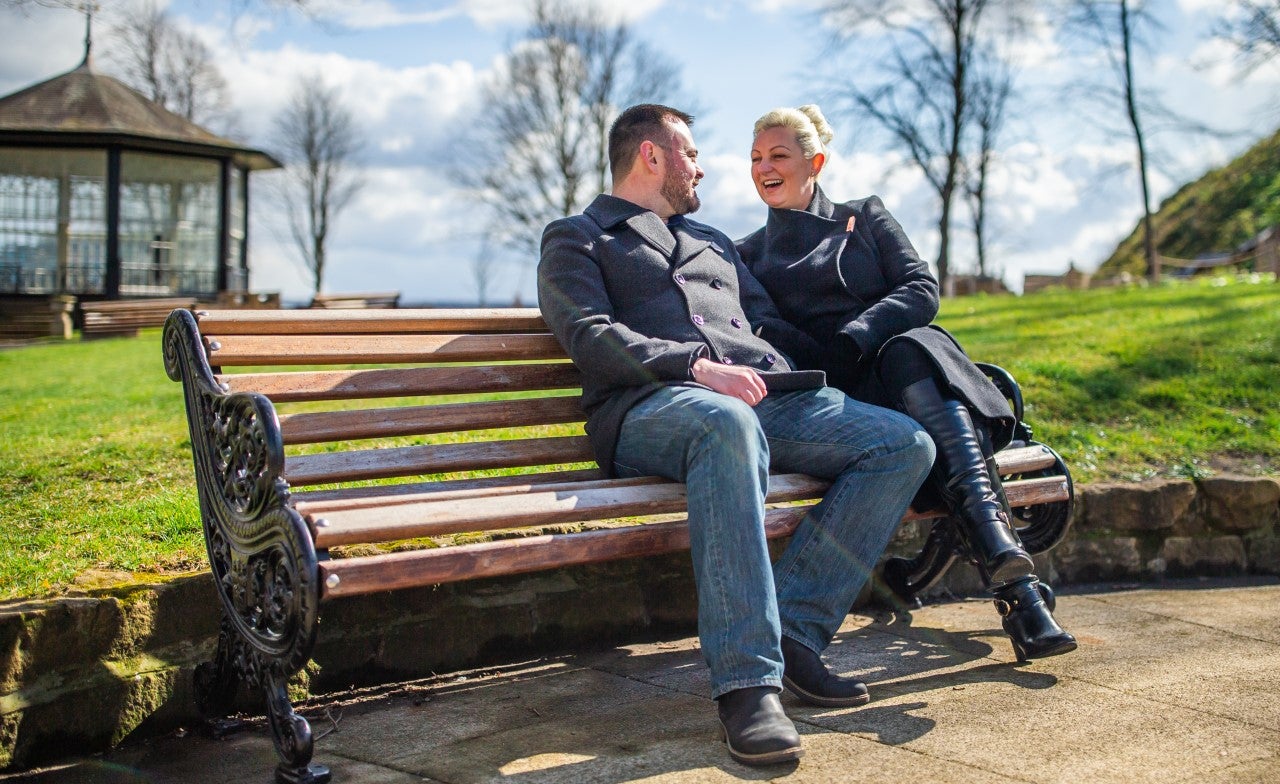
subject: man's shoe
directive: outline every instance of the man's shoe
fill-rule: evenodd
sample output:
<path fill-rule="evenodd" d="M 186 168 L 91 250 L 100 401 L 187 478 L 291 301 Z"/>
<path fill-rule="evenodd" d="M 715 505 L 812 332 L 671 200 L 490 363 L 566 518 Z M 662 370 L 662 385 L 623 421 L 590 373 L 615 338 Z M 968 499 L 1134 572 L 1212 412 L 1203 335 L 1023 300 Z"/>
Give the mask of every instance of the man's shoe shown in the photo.
<path fill-rule="evenodd" d="M 803 702 L 812 705 L 827 707 L 847 707 L 867 704 L 870 698 L 866 684 L 855 679 L 837 676 L 829 672 L 819 655 L 804 645 L 783 635 L 781 646 L 784 663 L 783 684 Z"/>
<path fill-rule="evenodd" d="M 761 686 L 730 691 L 717 699 L 721 732 L 732 758 L 745 765 L 760 766 L 795 761 L 803 754 L 800 737 L 793 724 L 784 712 L 775 690 L 771 687 Z"/>

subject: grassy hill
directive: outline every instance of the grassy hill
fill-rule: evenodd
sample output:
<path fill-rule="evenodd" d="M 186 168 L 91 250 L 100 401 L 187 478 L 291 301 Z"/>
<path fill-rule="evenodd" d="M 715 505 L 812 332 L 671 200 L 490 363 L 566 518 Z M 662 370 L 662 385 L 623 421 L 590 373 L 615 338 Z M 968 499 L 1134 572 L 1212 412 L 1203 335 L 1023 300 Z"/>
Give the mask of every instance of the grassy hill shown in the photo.
<path fill-rule="evenodd" d="M 1226 166 L 1208 173 L 1198 180 L 1186 185 L 1162 203 L 1154 218 L 1157 251 L 1163 256 L 1191 260 L 1204 253 L 1230 251 L 1263 229 L 1280 223 L 1280 131 L 1260 142 Z M 1111 277 L 1125 270 L 1140 278 L 1145 271 L 1142 247 L 1141 226 L 1140 222 L 1131 235 L 1124 240 L 1098 270 L 1098 277 Z"/>
<path fill-rule="evenodd" d="M 1023 297 L 983 296 L 946 301 L 939 322 L 953 331 L 975 359 L 1003 365 L 1021 382 L 1028 405 L 1026 417 L 1038 437 L 1062 453 L 1079 482 L 1201 475 L 1223 470 L 1252 474 L 1280 475 L 1280 386 L 1274 379 L 1280 363 L 1280 282 L 1219 279 L 1152 287 L 1046 292 Z M 159 330 L 149 330 L 139 338 L 44 344 L 0 352 L 0 589 L 0 599 L 46 595 L 100 579 L 99 572 L 171 573 L 206 568 L 180 387 L 163 374 Z"/>

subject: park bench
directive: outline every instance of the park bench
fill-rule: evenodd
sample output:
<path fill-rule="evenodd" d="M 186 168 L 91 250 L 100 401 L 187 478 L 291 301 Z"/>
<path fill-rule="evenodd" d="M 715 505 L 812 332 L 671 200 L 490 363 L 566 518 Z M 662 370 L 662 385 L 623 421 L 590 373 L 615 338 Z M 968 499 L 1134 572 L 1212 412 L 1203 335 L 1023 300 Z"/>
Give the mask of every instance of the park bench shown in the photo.
<path fill-rule="evenodd" d="M 80 301 L 79 306 L 82 316 L 81 334 L 83 339 L 89 339 L 118 336 L 136 337 L 140 328 L 158 327 L 164 324 L 169 314 L 176 308 L 193 308 L 197 301 L 193 298 L 152 298 L 93 301 Z"/>
<path fill-rule="evenodd" d="M 203 528 L 224 613 L 216 656 L 196 671 L 197 706 L 209 717 L 226 714 L 241 683 L 263 691 L 280 762 L 278 781 L 326 781 L 329 771 L 312 763 L 312 730 L 287 699 L 286 682 L 308 662 L 315 642 L 320 605 L 328 599 L 680 551 L 689 547 L 683 484 L 652 478 L 610 479 L 596 466 L 581 428 L 580 377 L 536 310 L 175 310 L 162 337 L 168 376 L 183 383 Z M 997 457 L 1027 549 L 1038 553 L 1057 543 L 1067 528 L 1073 490 L 1061 460 L 1022 427 L 1017 441 Z M 937 519 L 919 556 L 890 560 L 884 576 L 895 593 L 910 601 L 961 554 L 953 529 L 938 510 L 912 510 L 906 520 Z M 800 473 L 770 477 L 767 535 L 787 536 L 828 485 Z M 988 368 L 1011 399 L 1021 420 L 1021 394 L 1004 371 Z M 360 545 L 357 555 L 343 556 L 341 545 Z M 396 546 L 369 554 L 371 544 Z"/>
<path fill-rule="evenodd" d="M 360 309 L 364 308 L 377 309 L 393 309 L 398 307 L 400 292 L 396 291 L 387 292 L 357 292 L 334 294 L 315 294 L 309 307 L 325 309 Z"/>
<path fill-rule="evenodd" d="M 76 300 L 71 295 L 51 295 L 47 296 L 14 296 L 0 297 L 0 340 L 23 340 L 48 337 L 67 339 L 71 338 L 73 325 L 72 314 Z"/>

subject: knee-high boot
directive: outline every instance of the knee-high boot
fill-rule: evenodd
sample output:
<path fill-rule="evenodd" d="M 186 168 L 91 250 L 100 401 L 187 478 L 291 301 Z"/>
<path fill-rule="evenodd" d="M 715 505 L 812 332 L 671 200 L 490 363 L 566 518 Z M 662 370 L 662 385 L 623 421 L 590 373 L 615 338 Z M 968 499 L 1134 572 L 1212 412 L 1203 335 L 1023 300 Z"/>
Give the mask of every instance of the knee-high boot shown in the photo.
<path fill-rule="evenodd" d="M 988 587 L 1001 585 L 1033 574 L 1034 564 L 1012 530 L 999 478 L 989 454 L 991 448 L 983 449 L 985 433 L 975 426 L 967 408 L 961 401 L 943 394 L 935 380 L 927 378 L 907 386 L 902 392 L 902 402 L 906 413 L 916 420 L 933 439 L 937 448 L 934 476 L 941 487 L 943 498 L 958 520 L 961 532 L 977 562 L 979 570 Z"/>

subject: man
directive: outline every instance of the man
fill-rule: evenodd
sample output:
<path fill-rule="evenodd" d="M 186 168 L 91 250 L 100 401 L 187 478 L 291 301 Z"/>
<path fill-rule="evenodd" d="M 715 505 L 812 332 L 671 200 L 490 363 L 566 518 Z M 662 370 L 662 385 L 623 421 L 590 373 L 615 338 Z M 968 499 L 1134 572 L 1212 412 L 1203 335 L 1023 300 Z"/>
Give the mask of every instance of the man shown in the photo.
<path fill-rule="evenodd" d="M 703 176 L 685 112 L 648 103 L 629 108 L 617 118 L 608 136 L 613 192 L 598 196 L 583 214 L 554 221 L 545 229 L 538 273 L 540 305 L 548 324 L 583 375 L 583 404 L 588 414 L 587 430 L 601 466 L 620 476 L 658 475 L 686 483 L 692 555 L 698 591 L 699 634 L 730 755 L 742 763 L 760 765 L 796 760 L 802 753 L 799 737 L 777 695 L 784 685 L 804 702 L 827 706 L 860 705 L 869 700 L 865 683 L 830 674 L 818 655 L 827 646 L 884 548 L 934 458 L 930 440 L 911 419 L 895 412 L 862 404 L 825 385 L 820 371 L 794 372 L 784 350 L 797 354 L 817 348 L 781 318 L 724 234 L 683 217 L 700 207 L 696 187 Z M 823 500 L 806 515 L 777 564 L 771 567 L 763 523 L 769 466 L 782 471 L 805 472 L 834 482 Z"/>

